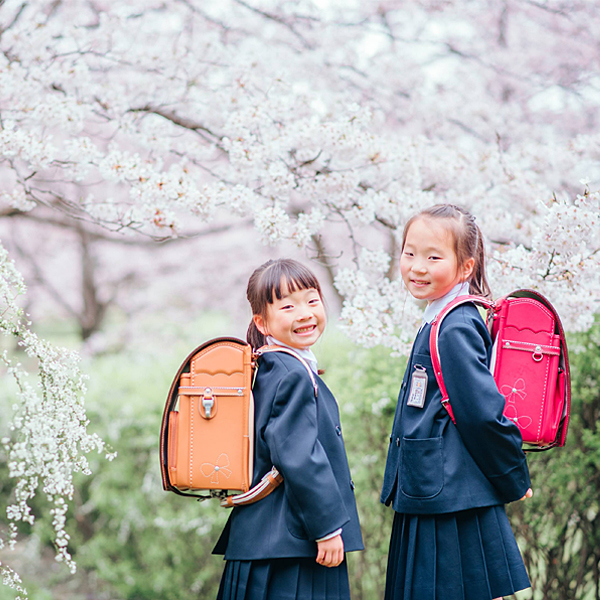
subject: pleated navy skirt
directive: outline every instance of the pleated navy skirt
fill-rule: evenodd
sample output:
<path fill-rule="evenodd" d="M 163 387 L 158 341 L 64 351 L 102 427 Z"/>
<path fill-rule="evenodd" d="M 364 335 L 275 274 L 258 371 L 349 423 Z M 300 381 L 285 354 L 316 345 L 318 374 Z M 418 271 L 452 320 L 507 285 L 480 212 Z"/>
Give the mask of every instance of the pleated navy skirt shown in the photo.
<path fill-rule="evenodd" d="M 440 515 L 421 515 L 395 514 L 388 558 L 385 600 L 490 600 L 513 594 L 517 591 L 530 587 L 529 579 L 512 530 L 503 506 L 493 506 Z"/>
<path fill-rule="evenodd" d="M 291 558 L 283 559 L 245 561 L 227 560 L 221 582 L 217 600 L 350 600 L 347 564 L 345 560 L 337 567 L 325 567 L 317 563 L 314 558 Z"/>

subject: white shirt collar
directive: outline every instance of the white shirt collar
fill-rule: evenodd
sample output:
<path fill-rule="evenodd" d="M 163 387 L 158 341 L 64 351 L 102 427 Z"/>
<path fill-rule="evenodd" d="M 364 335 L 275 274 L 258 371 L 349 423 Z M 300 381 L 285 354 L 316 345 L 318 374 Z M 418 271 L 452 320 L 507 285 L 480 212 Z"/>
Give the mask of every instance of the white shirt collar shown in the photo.
<path fill-rule="evenodd" d="M 422 324 L 431 323 L 444 307 L 456 298 L 460 296 L 469 295 L 469 282 L 462 282 L 457 284 L 446 294 L 430 303 L 426 308 L 423 315 Z"/>
<path fill-rule="evenodd" d="M 266 340 L 268 345 L 277 345 L 282 346 L 288 348 L 292 350 L 306 361 L 314 373 L 318 375 L 318 368 L 316 356 L 314 354 L 311 349 L 298 349 L 290 346 L 281 342 L 275 338 L 271 336 L 267 336 Z"/>

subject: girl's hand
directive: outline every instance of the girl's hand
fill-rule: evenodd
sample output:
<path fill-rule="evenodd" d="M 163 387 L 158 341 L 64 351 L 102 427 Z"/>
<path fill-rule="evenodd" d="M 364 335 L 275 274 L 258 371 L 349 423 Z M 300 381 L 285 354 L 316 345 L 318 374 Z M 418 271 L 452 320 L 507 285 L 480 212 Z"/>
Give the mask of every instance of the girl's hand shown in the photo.
<path fill-rule="evenodd" d="M 531 488 L 529 488 L 526 493 L 520 500 L 522 501 L 526 499 L 530 498 L 533 496 L 533 492 Z"/>
<path fill-rule="evenodd" d="M 318 552 L 316 562 L 327 567 L 335 567 L 342 563 L 344 559 L 344 546 L 341 534 L 324 541 L 317 542 Z"/>

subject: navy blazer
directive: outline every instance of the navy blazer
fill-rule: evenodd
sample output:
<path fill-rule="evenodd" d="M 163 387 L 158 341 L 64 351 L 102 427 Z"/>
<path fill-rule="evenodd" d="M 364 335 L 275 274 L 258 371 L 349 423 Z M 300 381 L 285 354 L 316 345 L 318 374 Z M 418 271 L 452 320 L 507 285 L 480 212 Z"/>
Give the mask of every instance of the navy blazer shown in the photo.
<path fill-rule="evenodd" d="M 339 412 L 335 398 L 322 380 L 317 375 L 318 389 L 317 399 L 309 374 L 297 358 L 281 352 L 265 353 L 260 359 L 253 390 L 255 405 L 255 436 L 253 486 L 275 465 L 283 476 L 283 483 L 268 496 L 253 504 L 234 508 L 213 553 L 224 554 L 226 560 L 253 560 L 289 557 L 317 557 L 316 541 L 342 527 L 345 551 L 363 550 L 363 546 L 352 482 L 341 431 Z"/>
<path fill-rule="evenodd" d="M 492 344 L 491 337 L 475 305 L 467 303 L 452 310 L 442 322 L 439 335 L 439 349 L 443 376 L 456 421 L 455 426 L 441 403 L 441 395 L 432 367 L 429 348 L 430 324 L 426 324 L 416 338 L 400 390 L 390 442 L 381 497 L 381 501 L 400 513 L 419 514 L 439 514 L 479 507 L 503 504 L 522 498 L 530 486 L 528 467 L 522 448 L 521 434 L 515 424 L 503 415 L 505 400 L 498 390 L 489 368 Z M 412 372 L 426 369 L 427 385 L 424 408 L 407 406 Z"/>

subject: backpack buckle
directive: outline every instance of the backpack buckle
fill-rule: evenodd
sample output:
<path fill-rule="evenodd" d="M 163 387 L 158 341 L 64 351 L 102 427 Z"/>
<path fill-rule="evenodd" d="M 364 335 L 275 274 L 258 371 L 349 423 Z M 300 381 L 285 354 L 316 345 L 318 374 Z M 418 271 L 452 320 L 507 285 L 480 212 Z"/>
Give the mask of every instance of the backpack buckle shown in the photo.
<path fill-rule="evenodd" d="M 215 401 L 212 390 L 211 388 L 205 388 L 203 397 L 202 398 L 202 405 L 204 409 L 205 417 L 206 419 L 210 419 L 212 415 L 212 410 L 215 404 Z"/>

